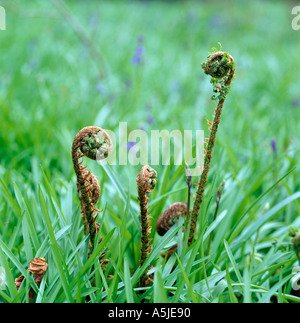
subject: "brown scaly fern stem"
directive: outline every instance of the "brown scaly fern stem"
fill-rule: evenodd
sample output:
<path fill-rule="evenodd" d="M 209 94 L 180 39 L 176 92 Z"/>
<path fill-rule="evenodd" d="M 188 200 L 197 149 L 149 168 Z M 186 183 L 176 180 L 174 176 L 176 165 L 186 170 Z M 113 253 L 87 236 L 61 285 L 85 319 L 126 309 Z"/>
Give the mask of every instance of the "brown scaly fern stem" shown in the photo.
<path fill-rule="evenodd" d="M 82 129 L 78 132 L 74 139 L 72 147 L 72 159 L 77 179 L 77 188 L 81 206 L 81 214 L 84 227 L 84 232 L 86 235 L 89 230 L 90 238 L 90 252 L 94 250 L 95 237 L 99 227 L 95 222 L 96 218 L 95 213 L 99 213 L 102 212 L 94 207 L 100 197 L 101 190 L 99 182 L 95 175 L 89 171 L 86 167 L 82 165 L 83 161 L 81 159 L 85 156 L 90 158 L 93 160 L 99 160 L 108 157 L 112 147 L 112 143 L 108 134 L 101 128 L 94 126 L 90 126 Z M 102 254 L 100 258 L 103 258 L 104 254 Z"/>
<path fill-rule="evenodd" d="M 155 187 L 157 177 L 157 173 L 154 169 L 147 165 L 144 165 L 141 169 L 136 179 L 137 183 L 138 192 L 138 196 L 140 207 L 141 233 L 141 246 L 140 267 L 144 264 L 148 257 L 151 251 L 152 247 L 150 244 L 151 240 L 150 237 L 151 229 L 149 219 L 150 215 L 148 215 L 148 208 L 147 204 L 149 200 L 147 193 L 151 193 Z M 139 283 L 141 287 L 150 285 L 151 279 L 147 273 L 147 269 L 142 276 Z"/>
<path fill-rule="evenodd" d="M 216 108 L 213 122 L 209 124 L 210 135 L 206 144 L 204 163 L 203 171 L 200 178 L 193 207 L 188 217 L 188 223 L 190 220 L 190 228 L 188 244 L 191 245 L 193 241 L 198 217 L 203 198 L 205 187 L 207 182 L 207 178 L 210 167 L 211 160 L 217 132 L 221 117 L 223 105 L 235 72 L 235 64 L 233 58 L 228 53 L 219 51 L 209 55 L 207 61 L 202 64 L 205 73 L 212 76 L 211 82 L 214 86 L 214 91 L 216 94 L 212 97 L 218 101 L 218 103 Z"/>

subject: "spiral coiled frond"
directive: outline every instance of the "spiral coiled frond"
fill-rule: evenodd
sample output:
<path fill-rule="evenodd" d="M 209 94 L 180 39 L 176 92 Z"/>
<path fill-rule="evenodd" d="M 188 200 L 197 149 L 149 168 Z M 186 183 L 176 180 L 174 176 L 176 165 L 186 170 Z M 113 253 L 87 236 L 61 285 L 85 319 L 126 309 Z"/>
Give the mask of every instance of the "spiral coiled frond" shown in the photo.
<path fill-rule="evenodd" d="M 140 207 L 141 232 L 141 249 L 140 266 L 142 266 L 146 260 L 151 251 L 152 247 L 150 244 L 151 240 L 150 238 L 151 230 L 149 219 L 150 215 L 148 215 L 148 208 L 147 204 L 149 200 L 147 193 L 151 193 L 154 189 L 156 184 L 157 177 L 157 173 L 154 169 L 147 165 L 144 165 L 141 169 L 136 179 L 137 183 L 138 192 L 138 196 Z M 145 273 L 141 278 L 140 282 L 140 286 L 144 286 L 148 285 L 151 281 L 150 277 Z"/>
<path fill-rule="evenodd" d="M 81 204 L 81 213 L 83 221 L 85 235 L 88 229 L 90 234 L 91 249 L 93 249 L 95 236 L 97 229 L 95 222 L 96 218 L 94 216 L 95 212 L 99 213 L 101 211 L 94 207 L 100 198 L 101 190 L 99 182 L 96 176 L 87 169 L 87 167 L 82 165 L 83 161 L 80 159 L 85 156 L 93 160 L 100 160 L 108 157 L 112 147 L 112 142 L 107 132 L 99 127 L 94 126 L 90 126 L 82 129 L 78 132 L 74 139 L 72 147 L 72 158 L 77 180 L 77 188 L 79 197 Z"/>
<path fill-rule="evenodd" d="M 234 61 L 232 57 L 226 52 L 223 52 L 219 51 L 209 55 L 207 61 L 202 64 L 202 68 L 203 68 L 205 73 L 215 78 L 222 78 L 226 77 L 231 80 L 234 74 Z"/>
<path fill-rule="evenodd" d="M 47 270 L 48 266 L 48 265 L 45 258 L 39 257 L 38 258 L 34 258 L 29 264 L 29 268 L 27 269 L 29 272 L 33 274 L 34 280 L 37 286 L 38 285 L 40 284 Z M 17 290 L 19 289 L 24 279 L 25 278 L 23 274 L 21 275 L 15 279 L 15 283 Z M 31 303 L 32 302 L 35 292 L 33 288 L 30 288 L 29 293 L 28 299 Z"/>
<path fill-rule="evenodd" d="M 158 234 L 162 236 L 166 234 L 171 228 L 171 227 L 177 223 L 180 217 L 185 217 L 187 213 L 187 204 L 180 202 L 175 202 L 168 207 L 158 218 L 156 222 L 156 230 Z M 166 257 L 169 258 L 177 249 L 178 245 L 176 244 L 170 248 L 164 253 L 161 254 L 162 257 Z"/>
<path fill-rule="evenodd" d="M 180 216 L 184 217 L 186 215 L 187 211 L 187 205 L 184 203 L 180 202 L 176 202 L 169 206 L 158 218 L 156 222 L 156 229 L 158 234 L 162 236 L 176 223 L 178 222 Z"/>
<path fill-rule="evenodd" d="M 214 96 L 212 98 L 218 102 L 215 110 L 214 119 L 212 123 L 209 122 L 209 128 L 210 134 L 208 140 L 204 140 L 206 145 L 203 171 L 200 177 L 193 207 L 191 213 L 188 217 L 188 223 L 190 220 L 189 246 L 193 240 L 201 204 L 202 204 L 203 197 L 211 162 L 213 149 L 220 120 L 223 106 L 226 96 L 229 91 L 231 82 L 234 76 L 235 70 L 235 66 L 234 59 L 226 52 L 217 51 L 209 55 L 207 61 L 202 64 L 205 73 L 212 77 L 211 82 L 213 85 Z"/>

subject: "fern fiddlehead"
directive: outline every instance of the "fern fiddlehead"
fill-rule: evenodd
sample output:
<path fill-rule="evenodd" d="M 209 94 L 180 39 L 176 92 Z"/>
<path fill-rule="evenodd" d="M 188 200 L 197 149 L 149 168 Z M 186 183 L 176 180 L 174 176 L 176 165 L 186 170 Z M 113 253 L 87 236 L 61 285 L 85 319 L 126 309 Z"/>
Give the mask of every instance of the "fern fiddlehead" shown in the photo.
<path fill-rule="evenodd" d="M 141 169 L 136 179 L 138 192 L 138 197 L 140 208 L 141 232 L 141 246 L 140 267 L 144 264 L 151 251 L 152 247 L 150 244 L 151 240 L 150 237 L 151 229 L 149 219 L 148 208 L 147 204 L 149 200 L 147 193 L 151 193 L 154 189 L 156 184 L 157 173 L 154 169 L 147 165 L 144 165 Z M 151 280 L 146 271 L 142 276 L 140 280 L 140 286 L 145 286 L 150 284 Z"/>
<path fill-rule="evenodd" d="M 96 218 L 94 215 L 95 212 L 99 213 L 100 211 L 95 208 L 95 204 L 99 201 L 101 190 L 99 182 L 96 176 L 87 169 L 87 167 L 82 165 L 82 157 L 85 156 L 93 160 L 99 160 L 108 157 L 112 147 L 112 142 L 107 132 L 99 127 L 94 126 L 90 126 L 82 129 L 78 132 L 74 139 L 72 147 L 72 159 L 77 180 L 77 189 L 81 205 L 81 213 L 84 226 L 84 232 L 86 235 L 89 230 L 90 238 L 90 247 L 92 251 L 94 247 L 95 237 L 98 230 L 98 228 L 95 222 Z"/>
<path fill-rule="evenodd" d="M 158 234 L 162 236 L 176 223 L 178 222 L 180 216 L 184 217 L 187 212 L 187 206 L 185 203 L 179 202 L 175 202 L 166 209 L 158 218 L 156 222 L 156 229 Z"/>
<path fill-rule="evenodd" d="M 193 242 L 198 216 L 202 202 L 208 174 L 212 157 L 213 149 L 219 124 L 221 119 L 221 115 L 226 96 L 230 88 L 230 85 L 235 73 L 235 63 L 233 58 L 226 52 L 217 51 L 209 55 L 207 61 L 202 64 L 205 73 L 212 77 L 211 82 L 213 85 L 214 96 L 212 98 L 218 101 L 215 111 L 213 122 L 209 124 L 209 128 L 210 134 L 206 145 L 204 163 L 203 171 L 200 177 L 193 207 L 188 217 L 188 223 L 190 220 L 189 245 Z"/>
<path fill-rule="evenodd" d="M 235 71 L 235 64 L 233 58 L 228 53 L 219 51 L 208 56 L 208 58 L 206 62 L 201 65 L 205 73 L 212 76 L 211 82 L 214 87 L 214 94 L 213 99 L 217 100 L 218 104 L 216 108 L 213 122 L 208 122 L 209 126 L 210 134 L 209 138 L 205 140 L 206 147 L 205 152 L 204 167 L 200 179 L 193 208 L 190 212 L 185 203 L 177 202 L 168 207 L 158 218 L 156 224 L 156 229 L 159 235 L 164 235 L 178 220 L 180 215 L 182 216 L 186 216 L 185 227 L 186 225 L 185 231 L 189 231 L 188 246 L 192 243 L 194 236 L 198 216 L 203 197 L 204 191 L 206 185 L 208 172 L 209 171 L 212 154 L 222 110 L 225 99 L 230 87 L 231 82 Z M 169 256 L 177 249 L 177 245 L 175 245 L 167 251 L 165 255 Z M 187 183 L 190 190 L 190 179 L 188 179 Z"/>
<path fill-rule="evenodd" d="M 180 217 L 185 217 L 188 209 L 187 204 L 180 202 L 176 202 L 172 204 L 157 218 L 156 225 L 156 230 L 158 234 L 162 236 L 167 233 L 174 224 L 177 223 Z M 176 244 L 173 246 L 164 253 L 160 255 L 168 258 L 175 252 L 178 246 Z"/>
<path fill-rule="evenodd" d="M 33 274 L 34 280 L 37 286 L 38 285 L 40 284 L 47 270 L 48 266 L 48 265 L 45 258 L 39 257 L 38 258 L 34 258 L 29 264 L 29 268 L 27 270 L 31 273 Z M 17 290 L 19 289 L 24 279 L 25 278 L 23 274 L 22 275 L 18 277 L 15 279 L 15 283 Z M 35 292 L 33 288 L 30 288 L 29 293 L 28 299 L 31 303 L 32 302 Z"/>

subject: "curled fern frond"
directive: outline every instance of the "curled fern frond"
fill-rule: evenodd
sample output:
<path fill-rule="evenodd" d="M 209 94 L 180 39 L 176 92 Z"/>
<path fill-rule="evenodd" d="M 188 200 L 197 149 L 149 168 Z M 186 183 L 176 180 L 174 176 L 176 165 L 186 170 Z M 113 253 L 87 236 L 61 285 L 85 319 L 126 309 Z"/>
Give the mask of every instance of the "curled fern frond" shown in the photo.
<path fill-rule="evenodd" d="M 215 78 L 223 78 L 228 76 L 228 77 L 232 79 L 234 72 L 234 61 L 232 57 L 226 52 L 217 51 L 209 55 L 207 61 L 203 63 L 202 64 L 202 69 L 203 67 L 205 73 Z"/>
<path fill-rule="evenodd" d="M 29 268 L 27 270 L 33 275 L 36 285 L 40 284 L 47 270 L 48 266 L 48 265 L 45 258 L 39 257 L 38 258 L 34 258 L 29 264 Z M 15 279 L 15 283 L 17 290 L 19 289 L 24 279 L 24 275 L 21 275 Z M 31 303 L 35 294 L 35 293 L 34 289 L 30 288 L 28 298 Z"/>
<path fill-rule="evenodd" d="M 140 266 L 142 266 L 151 252 L 152 247 L 150 244 L 151 240 L 150 237 L 151 229 L 149 219 L 150 215 L 148 215 L 148 208 L 147 204 L 149 200 L 147 193 L 151 193 L 154 189 L 156 184 L 157 177 L 157 173 L 154 169 L 147 165 L 144 165 L 141 169 L 136 179 L 137 183 L 138 194 L 138 198 L 140 206 L 141 233 L 141 247 Z M 151 280 L 146 271 L 146 273 L 141 277 L 140 282 L 140 286 L 145 286 L 150 284 Z"/>
<path fill-rule="evenodd" d="M 180 202 L 175 202 L 168 207 L 158 218 L 156 222 L 156 229 L 158 234 L 162 236 L 168 232 L 173 225 L 177 223 L 180 217 L 186 218 L 187 210 L 188 210 L 187 204 Z M 164 253 L 161 254 L 162 257 L 166 257 L 169 258 L 177 249 L 177 244 L 173 246 Z"/>
<path fill-rule="evenodd" d="M 112 144 L 111 140 L 107 132 L 99 127 L 94 126 L 90 126 L 82 129 L 78 132 L 74 139 L 72 147 L 72 159 L 77 180 L 77 188 L 79 197 L 81 204 L 81 213 L 84 226 L 84 231 L 86 235 L 88 230 L 90 234 L 91 249 L 93 250 L 95 237 L 97 231 L 97 227 L 95 223 L 96 217 L 93 216 L 95 212 L 99 213 L 100 211 L 94 207 L 100 197 L 101 190 L 99 182 L 96 176 L 87 169 L 87 167 L 82 165 L 83 161 L 81 159 L 85 156 L 93 160 L 100 160 L 108 157 L 109 153 L 111 152 Z"/>
<path fill-rule="evenodd" d="M 205 73 L 212 77 L 211 82 L 213 85 L 214 94 L 213 99 L 217 100 L 218 103 L 215 111 L 213 123 L 209 123 L 209 128 L 210 134 L 206 145 L 204 163 L 203 171 L 200 177 L 199 185 L 198 186 L 194 203 L 191 213 L 188 217 L 188 221 L 190 221 L 189 246 L 193 242 L 196 226 L 201 204 L 202 204 L 203 197 L 211 162 L 213 149 L 220 120 L 223 106 L 226 96 L 229 91 L 231 82 L 234 76 L 235 70 L 235 63 L 233 58 L 226 52 L 217 51 L 209 55 L 207 61 L 202 64 Z"/>
<path fill-rule="evenodd" d="M 162 236 L 176 223 L 177 223 L 180 217 L 184 217 L 186 215 L 187 211 L 187 205 L 184 203 L 180 202 L 176 202 L 169 206 L 158 218 L 156 222 L 156 229 L 158 234 Z"/>

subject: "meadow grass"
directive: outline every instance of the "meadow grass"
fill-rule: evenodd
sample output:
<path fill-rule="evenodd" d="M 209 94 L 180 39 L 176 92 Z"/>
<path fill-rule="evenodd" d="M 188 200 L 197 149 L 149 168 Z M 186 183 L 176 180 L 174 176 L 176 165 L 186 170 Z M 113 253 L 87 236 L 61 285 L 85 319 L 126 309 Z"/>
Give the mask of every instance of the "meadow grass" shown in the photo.
<path fill-rule="evenodd" d="M 35 302 L 166 302 L 171 303 L 300 302 L 300 294 L 292 287 L 293 269 L 298 263 L 288 232 L 291 226 L 300 227 L 299 120 L 300 99 L 299 92 L 299 33 L 291 28 L 291 3 L 283 1 L 181 1 L 169 3 L 157 1 L 68 1 L 68 9 L 59 6 L 60 1 L 24 1 L 0 1 L 6 12 L 6 31 L 0 31 L 1 54 L 0 103 L 1 109 L 0 154 L 0 264 L 6 272 L 6 286 L 0 293 L 1 302 L 28 302 L 28 292 L 31 287 L 36 292 Z M 97 207 L 103 210 L 98 219 L 102 241 L 88 258 L 88 237 L 84 236 L 71 153 L 72 141 L 77 132 L 85 126 L 95 125 L 118 132 L 119 122 L 127 122 L 128 131 L 142 128 L 149 132 L 155 129 L 208 130 L 205 118 L 212 119 L 215 103 L 211 101 L 212 89 L 200 66 L 213 46 L 218 46 L 218 42 L 235 58 L 236 75 L 224 107 L 194 243 L 189 247 L 182 243 L 181 221 L 162 238 L 155 233 L 155 219 L 172 203 L 178 201 L 187 202 L 187 189 L 183 166 L 155 166 L 158 176 L 156 188 L 150 195 L 149 208 L 151 216 L 153 250 L 145 264 L 139 268 L 140 230 L 136 178 L 141 166 L 100 166 L 96 162 L 84 160 L 99 180 L 103 191 Z M 29 261 L 36 257 L 45 257 L 49 266 L 41 284 L 37 287 L 27 271 Z M 138 286 L 139 279 L 150 264 L 154 265 L 154 284 L 144 288 Z M 177 241 L 180 249 L 166 261 L 159 254 Z M 144 50 L 141 64 L 132 64 L 138 43 L 143 42 Z M 97 258 L 104 250 L 108 250 L 109 263 L 104 273 Z M 215 217 L 217 191 L 224 180 L 226 185 Z M 22 274 L 27 277 L 18 291 L 15 286 L 14 279 Z M 91 284 L 91 277 L 95 277 L 95 284 Z"/>

